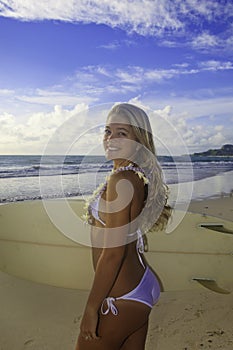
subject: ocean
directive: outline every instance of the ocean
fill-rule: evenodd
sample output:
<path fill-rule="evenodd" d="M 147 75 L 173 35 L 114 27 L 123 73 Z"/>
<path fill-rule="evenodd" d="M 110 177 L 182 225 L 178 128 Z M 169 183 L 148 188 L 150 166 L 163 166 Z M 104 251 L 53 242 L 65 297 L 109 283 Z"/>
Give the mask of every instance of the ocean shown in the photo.
<path fill-rule="evenodd" d="M 101 156 L 49 156 L 42 158 L 38 155 L 2 155 L 0 158 L 0 204 L 5 203 L 46 198 L 83 197 L 84 199 L 93 192 L 99 183 L 103 182 L 106 176 L 112 170 L 112 163 L 106 161 L 105 157 Z M 216 196 L 224 194 L 229 194 L 233 189 L 233 158 L 229 157 L 191 157 L 191 162 L 189 157 L 181 157 L 158 156 L 165 180 L 171 192 L 171 196 L 181 188 L 183 193 L 179 198 L 180 201 L 186 201 L 185 193 L 192 185 L 191 199 L 200 199 L 211 196 Z"/>

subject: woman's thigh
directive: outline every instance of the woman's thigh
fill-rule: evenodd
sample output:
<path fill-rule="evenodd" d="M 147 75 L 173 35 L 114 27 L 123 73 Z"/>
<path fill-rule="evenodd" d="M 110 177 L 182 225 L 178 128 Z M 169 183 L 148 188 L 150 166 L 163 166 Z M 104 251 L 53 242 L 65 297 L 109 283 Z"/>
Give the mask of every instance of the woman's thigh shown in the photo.
<path fill-rule="evenodd" d="M 143 326 L 138 329 L 128 337 L 120 349 L 121 350 L 144 350 L 145 348 L 146 339 L 147 335 L 148 327 L 148 320 Z"/>
<path fill-rule="evenodd" d="M 151 310 L 148 306 L 142 303 L 133 301 L 117 300 L 115 304 L 118 310 L 118 314 L 114 315 L 110 312 L 106 315 L 100 315 L 99 323 L 98 328 L 98 335 L 101 339 L 87 341 L 79 336 L 79 342 L 78 350 L 105 350 L 109 349 L 114 350 L 119 350 L 127 339 L 148 322 L 148 318 Z M 130 349 L 129 347 L 126 349 Z"/>

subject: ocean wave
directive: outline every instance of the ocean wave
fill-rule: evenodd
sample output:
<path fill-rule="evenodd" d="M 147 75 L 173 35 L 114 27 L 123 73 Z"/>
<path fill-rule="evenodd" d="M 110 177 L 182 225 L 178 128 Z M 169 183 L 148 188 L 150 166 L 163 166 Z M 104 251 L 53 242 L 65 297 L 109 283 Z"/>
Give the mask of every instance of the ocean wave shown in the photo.
<path fill-rule="evenodd" d="M 91 172 L 96 173 L 109 172 L 112 167 L 112 164 L 98 163 L 82 163 L 78 164 L 69 162 L 70 163 L 58 164 L 44 164 L 9 166 L 0 166 L 0 178 L 13 178 L 30 177 L 49 176 L 83 174 Z M 161 163 L 161 166 L 164 171 L 182 171 L 182 169 L 185 171 L 190 171 L 191 168 L 197 173 L 199 172 L 202 177 L 202 171 L 208 171 L 214 175 L 218 172 L 225 171 L 233 170 L 233 162 L 231 161 L 226 162 L 222 161 L 216 162 L 218 161 L 204 162 L 201 161 L 192 163 L 186 162 L 167 162 Z"/>
<path fill-rule="evenodd" d="M 97 187 L 99 183 L 103 182 L 106 175 L 112 169 L 112 164 L 103 157 L 93 157 L 70 156 L 62 163 L 64 157 L 48 157 L 46 161 L 42 162 L 40 156 L 0 156 L 0 202 L 4 203 L 25 200 L 32 200 L 41 199 L 40 186 L 40 180 L 45 184 L 45 192 L 47 198 L 72 197 L 91 193 Z M 204 179 L 228 172 L 233 170 L 233 160 L 213 159 L 206 161 L 196 159 L 194 163 L 186 162 L 179 157 L 179 161 L 175 162 L 170 158 L 164 158 L 160 160 L 165 181 L 169 185 L 200 180 Z M 61 175 L 64 186 L 64 190 L 62 194 L 57 185 L 61 180 Z M 79 188 L 79 183 L 82 188 Z"/>

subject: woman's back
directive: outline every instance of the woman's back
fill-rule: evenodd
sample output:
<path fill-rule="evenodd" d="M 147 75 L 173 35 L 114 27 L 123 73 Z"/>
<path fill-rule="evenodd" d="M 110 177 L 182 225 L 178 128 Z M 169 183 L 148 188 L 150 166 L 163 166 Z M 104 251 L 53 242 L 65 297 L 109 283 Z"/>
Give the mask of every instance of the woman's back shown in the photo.
<path fill-rule="evenodd" d="M 127 244 L 125 250 L 125 254 L 120 271 L 111 290 L 111 295 L 120 295 L 125 293 L 135 287 L 141 279 L 145 269 L 145 261 L 139 250 L 140 249 L 143 253 L 143 246 L 142 235 L 139 229 L 136 228 L 132 229 L 129 224 L 129 239 L 130 243 Z M 121 173 L 110 175 L 116 177 L 117 182 L 123 179 L 129 181 L 133 188 L 133 196 L 130 205 L 130 212 L 129 223 L 137 218 L 143 208 L 144 203 L 147 191 L 143 179 L 136 174 L 137 167 L 132 171 L 122 169 Z M 101 215 L 96 213 L 97 208 L 96 208 L 94 203 L 95 210 L 95 218 L 92 229 L 92 252 L 94 269 L 96 269 L 99 258 L 104 248 L 97 248 L 100 244 L 99 240 L 101 236 L 104 237 L 105 224 L 106 212 L 105 214 L 106 202 L 105 204 L 105 208 L 101 207 Z M 106 190 L 101 194 L 101 199 L 106 200 Z M 95 202 L 99 203 L 100 195 Z"/>

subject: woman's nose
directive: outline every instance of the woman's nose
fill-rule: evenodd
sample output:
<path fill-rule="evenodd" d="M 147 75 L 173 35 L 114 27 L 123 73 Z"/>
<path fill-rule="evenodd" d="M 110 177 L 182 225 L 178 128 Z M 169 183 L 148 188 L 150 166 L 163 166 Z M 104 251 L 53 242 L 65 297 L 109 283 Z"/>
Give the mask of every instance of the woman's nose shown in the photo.
<path fill-rule="evenodd" d="M 110 140 L 114 138 L 115 138 L 114 134 L 112 133 L 108 135 L 107 139 Z"/>

